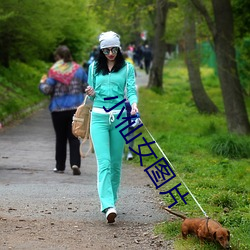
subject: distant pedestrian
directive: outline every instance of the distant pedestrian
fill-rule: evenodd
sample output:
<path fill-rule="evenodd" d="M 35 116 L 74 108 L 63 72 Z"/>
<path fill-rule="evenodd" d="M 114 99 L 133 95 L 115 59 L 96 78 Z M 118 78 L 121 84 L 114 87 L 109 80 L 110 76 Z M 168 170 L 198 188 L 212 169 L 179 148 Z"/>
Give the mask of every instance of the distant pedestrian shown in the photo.
<path fill-rule="evenodd" d="M 143 69 L 143 61 L 142 63 L 143 55 L 143 47 L 141 45 L 137 45 L 139 46 L 135 47 L 134 54 L 134 60 L 136 65 L 141 69 Z"/>
<path fill-rule="evenodd" d="M 56 165 L 53 172 L 60 173 L 64 173 L 66 166 L 67 144 L 67 140 L 69 143 L 69 149 L 70 165 L 73 171 L 73 175 L 81 175 L 80 171 L 81 159 L 79 151 L 80 141 L 72 133 L 71 127 L 72 125 L 72 118 L 77 108 L 84 101 L 84 85 L 86 88 L 87 78 L 87 74 L 80 65 L 73 61 L 70 51 L 67 46 L 60 46 L 56 49 L 54 57 L 56 61 L 49 71 L 48 76 L 44 76 L 41 80 L 39 87 L 40 91 L 45 94 L 51 96 L 49 108 L 51 115 L 56 137 L 56 150 L 55 155 Z"/>
<path fill-rule="evenodd" d="M 89 58 L 87 62 L 88 66 L 94 61 L 96 60 L 99 54 L 99 50 L 97 46 L 94 46 L 91 52 L 90 53 Z"/>
<path fill-rule="evenodd" d="M 135 75 L 133 65 L 125 62 L 124 58 L 121 52 L 120 41 L 120 36 L 114 32 L 109 31 L 101 34 L 99 38 L 100 46 L 100 53 L 98 59 L 93 63 L 89 67 L 88 81 L 89 85 L 85 91 L 93 100 L 93 107 L 91 117 L 91 123 L 90 130 L 97 162 L 97 178 L 98 180 L 97 185 L 101 206 L 101 210 L 106 216 L 108 223 L 113 223 L 117 215 L 116 205 L 121 176 L 122 158 L 125 141 L 119 131 L 128 124 L 121 123 L 126 114 L 126 111 L 121 112 L 124 107 L 123 101 L 126 89 L 128 99 L 131 105 L 131 115 L 138 113 L 137 102 L 137 97 L 135 85 Z M 106 112 L 103 107 L 113 110 Z M 115 127 L 119 124 L 119 128 Z"/>
<path fill-rule="evenodd" d="M 150 66 L 151 66 L 151 62 L 153 58 L 152 52 L 148 45 L 146 43 L 143 53 L 144 61 L 144 65 L 146 74 L 150 73 L 149 72 Z"/>

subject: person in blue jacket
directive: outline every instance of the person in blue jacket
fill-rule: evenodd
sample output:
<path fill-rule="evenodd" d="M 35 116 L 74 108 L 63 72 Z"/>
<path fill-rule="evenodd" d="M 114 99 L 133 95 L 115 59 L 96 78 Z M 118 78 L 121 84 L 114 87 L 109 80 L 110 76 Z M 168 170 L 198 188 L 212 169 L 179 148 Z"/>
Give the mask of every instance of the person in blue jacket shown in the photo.
<path fill-rule="evenodd" d="M 91 118 L 90 132 L 94 147 L 97 163 L 98 170 L 97 177 L 97 185 L 101 206 L 101 211 L 106 214 L 107 222 L 113 224 L 117 215 L 116 207 L 115 207 L 118 197 L 118 190 L 120 185 L 122 158 L 125 141 L 119 131 L 127 125 L 126 121 L 116 129 L 116 126 L 124 121 L 122 118 L 126 116 L 125 102 L 122 102 L 126 91 L 127 98 L 131 105 L 131 115 L 138 113 L 137 103 L 138 102 L 135 81 L 135 71 L 133 65 L 125 62 L 124 58 L 121 52 L 120 41 L 120 37 L 116 32 L 110 31 L 101 33 L 99 37 L 100 47 L 100 52 L 98 58 L 90 65 L 88 75 L 88 82 L 89 86 L 86 88 L 86 92 L 93 101 L 93 106 Z"/>
<path fill-rule="evenodd" d="M 56 165 L 53 172 L 60 173 L 64 173 L 66 166 L 67 142 L 69 142 L 69 149 L 70 165 L 73 171 L 73 175 L 80 175 L 81 173 L 80 169 L 81 159 L 79 150 L 80 142 L 72 133 L 72 118 L 78 106 L 82 104 L 84 99 L 84 94 L 87 83 L 87 75 L 83 68 L 80 65 L 73 61 L 70 50 L 67 46 L 62 45 L 57 48 L 54 55 L 56 61 L 49 71 L 47 75 L 41 79 L 39 86 L 40 91 L 45 94 L 51 96 L 49 107 L 51 113 L 52 121 L 56 137 L 56 150 L 55 155 Z"/>

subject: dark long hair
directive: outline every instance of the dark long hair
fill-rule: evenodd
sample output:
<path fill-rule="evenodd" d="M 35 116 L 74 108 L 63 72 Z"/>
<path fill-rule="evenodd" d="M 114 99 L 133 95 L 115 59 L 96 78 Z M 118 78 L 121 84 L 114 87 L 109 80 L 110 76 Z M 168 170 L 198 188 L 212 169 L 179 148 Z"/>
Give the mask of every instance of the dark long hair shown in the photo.
<path fill-rule="evenodd" d="M 105 55 L 103 53 L 101 49 L 98 57 L 96 65 L 96 73 L 98 74 L 100 73 L 104 75 L 109 74 L 109 71 L 107 63 L 107 59 Z M 112 70 L 112 72 L 117 72 L 126 65 L 125 60 L 119 48 L 117 54 L 117 55 L 115 59 L 115 64 Z"/>
<path fill-rule="evenodd" d="M 64 62 L 71 62 L 73 60 L 71 54 L 71 53 L 68 47 L 64 45 L 62 45 L 58 47 L 54 53 L 55 60 L 57 60 L 60 58 L 64 60 Z M 59 55 L 59 58 L 58 57 Z"/>

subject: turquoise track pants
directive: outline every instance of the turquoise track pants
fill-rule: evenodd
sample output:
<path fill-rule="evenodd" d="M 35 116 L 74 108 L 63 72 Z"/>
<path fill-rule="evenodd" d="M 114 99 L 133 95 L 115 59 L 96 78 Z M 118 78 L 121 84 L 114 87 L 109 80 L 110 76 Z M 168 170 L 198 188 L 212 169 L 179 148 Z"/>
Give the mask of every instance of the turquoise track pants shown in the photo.
<path fill-rule="evenodd" d="M 124 120 L 121 119 L 127 115 L 125 111 L 120 118 L 116 119 L 118 115 L 114 115 L 115 120 L 111 123 L 109 114 L 103 114 L 92 112 L 91 117 L 91 124 L 90 129 L 91 137 L 93 142 L 97 163 L 97 187 L 100 200 L 101 204 L 101 211 L 104 212 L 106 208 L 115 207 L 116 202 L 118 198 L 118 191 L 119 189 L 121 176 L 122 158 L 125 141 L 121 134 L 120 134 L 119 130 L 127 125 L 127 123 L 122 124 L 120 127 L 116 128 L 114 127 L 119 124 Z M 123 131 L 123 134 L 126 134 L 126 131 Z"/>

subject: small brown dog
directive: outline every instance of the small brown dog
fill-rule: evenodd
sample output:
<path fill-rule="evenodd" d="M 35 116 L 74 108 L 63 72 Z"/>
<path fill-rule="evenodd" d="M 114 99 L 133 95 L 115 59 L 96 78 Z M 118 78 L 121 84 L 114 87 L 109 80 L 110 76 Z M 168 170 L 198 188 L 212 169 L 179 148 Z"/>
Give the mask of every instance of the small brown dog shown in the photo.
<path fill-rule="evenodd" d="M 182 234 L 183 238 L 186 239 L 188 234 L 193 234 L 197 236 L 201 241 L 208 240 L 212 241 L 216 241 L 225 249 L 231 249 L 229 242 L 230 238 L 230 233 L 227 229 L 222 227 L 222 226 L 219 222 L 212 220 L 209 218 L 188 218 L 185 216 L 171 210 L 166 207 L 162 207 L 164 209 L 170 213 L 183 219 L 182 228 L 181 226 Z"/>

